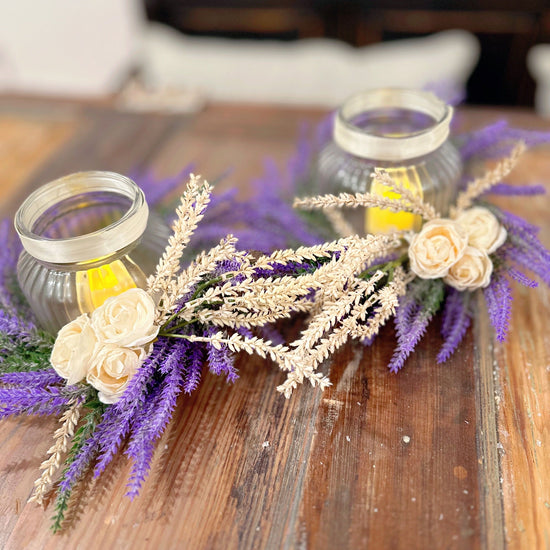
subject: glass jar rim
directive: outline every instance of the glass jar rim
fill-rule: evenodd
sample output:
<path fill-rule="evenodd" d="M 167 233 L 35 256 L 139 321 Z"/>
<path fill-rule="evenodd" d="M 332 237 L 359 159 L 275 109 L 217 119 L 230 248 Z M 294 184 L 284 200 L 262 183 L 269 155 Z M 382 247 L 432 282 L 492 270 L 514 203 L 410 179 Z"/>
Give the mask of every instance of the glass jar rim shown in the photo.
<path fill-rule="evenodd" d="M 344 102 L 336 114 L 333 132 L 334 141 L 347 152 L 359 157 L 387 161 L 401 161 L 426 155 L 441 146 L 448 138 L 453 111 L 452 107 L 444 103 L 431 92 L 399 88 L 384 88 L 364 91 L 354 95 Z M 395 137 L 373 135 L 353 123 L 354 117 L 366 112 L 387 108 L 400 108 L 427 115 L 434 119 L 434 124 L 412 135 Z"/>
<path fill-rule="evenodd" d="M 141 237 L 146 228 L 149 210 L 143 191 L 129 178 L 114 172 L 102 171 L 87 171 L 74 173 L 52 181 L 39 187 L 26 198 L 17 211 L 14 222 L 15 228 L 26 251 L 38 260 L 59 264 L 84 262 L 96 258 L 107 256 L 130 245 Z M 48 238 L 34 232 L 33 227 L 40 217 L 48 210 L 61 202 L 81 193 L 88 193 L 102 191 L 128 198 L 131 202 L 130 207 L 119 219 L 95 231 L 72 237 L 56 238 Z"/>

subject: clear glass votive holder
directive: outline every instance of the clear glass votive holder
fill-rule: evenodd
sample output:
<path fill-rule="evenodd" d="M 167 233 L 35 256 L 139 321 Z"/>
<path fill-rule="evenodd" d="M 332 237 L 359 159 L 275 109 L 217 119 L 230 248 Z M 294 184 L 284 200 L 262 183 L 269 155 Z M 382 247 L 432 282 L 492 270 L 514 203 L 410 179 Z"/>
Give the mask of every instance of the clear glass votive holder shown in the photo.
<path fill-rule="evenodd" d="M 318 158 L 315 177 L 318 193 L 362 193 L 369 192 L 383 197 L 398 198 L 397 194 L 381 183 L 372 179 L 375 168 L 381 168 L 387 171 L 394 181 L 431 204 L 443 215 L 447 213 L 450 205 L 456 196 L 458 182 L 462 169 L 459 153 L 449 139 L 449 132 L 453 109 L 429 92 L 405 89 L 377 89 L 363 92 L 353 96 L 343 104 L 336 114 L 333 132 L 333 140 L 323 148 Z M 410 213 L 395 213 L 378 208 L 352 208 L 343 210 L 344 217 L 358 234 L 373 233 L 386 233 L 398 230 L 418 230 L 421 223 L 420 217 Z"/>
<path fill-rule="evenodd" d="M 54 334 L 64 325 L 83 313 L 93 311 L 108 298 L 135 287 L 145 288 L 147 276 L 153 272 L 159 258 L 167 243 L 169 230 L 160 217 L 150 214 L 143 192 L 131 179 L 113 172 L 92 171 L 72 174 L 43 185 L 28 196 L 16 213 L 15 226 L 24 247 L 18 261 L 17 272 L 19 284 L 41 327 Z"/>

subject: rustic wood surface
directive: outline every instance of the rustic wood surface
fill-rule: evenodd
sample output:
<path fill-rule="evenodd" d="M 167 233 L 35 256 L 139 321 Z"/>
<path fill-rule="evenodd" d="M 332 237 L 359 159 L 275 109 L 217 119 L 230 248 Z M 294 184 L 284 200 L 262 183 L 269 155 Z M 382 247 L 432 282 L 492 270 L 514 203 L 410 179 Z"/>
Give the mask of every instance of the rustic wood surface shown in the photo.
<path fill-rule="evenodd" d="M 0 547 L 8 549 L 142 548 L 183 549 L 332 548 L 451 549 L 550 548 L 550 340 L 549 336 L 550 292 L 545 287 L 529 291 L 515 285 L 512 327 L 507 345 L 495 345 L 481 299 L 475 324 L 456 355 L 442 367 L 434 362 L 441 341 L 436 322 L 400 375 L 389 375 L 386 366 L 392 352 L 393 329 L 387 328 L 371 349 L 351 344 L 336 355 L 326 368 L 335 384 L 323 393 L 308 387 L 300 388 L 288 402 L 274 390 L 284 378 L 271 363 L 246 356 L 239 361 L 240 378 L 232 388 L 208 373 L 193 396 L 181 398 L 168 432 L 161 439 L 150 476 L 141 495 L 132 504 L 123 494 L 129 467 L 124 457 L 116 461 L 109 473 L 80 495 L 66 531 L 52 537 L 49 528 L 52 504 L 44 510 L 26 502 L 56 425 L 55 419 L 13 419 L 0 422 Z M 0 98 L 0 214 L 9 216 L 32 187 L 76 170 L 107 169 L 126 173 L 137 167 L 151 167 L 160 174 L 171 175 L 193 160 L 197 172 L 213 180 L 232 165 L 235 169 L 221 186 L 237 185 L 245 195 L 251 179 L 261 173 L 264 158 L 270 156 L 281 165 L 291 152 L 301 120 L 318 121 L 323 113 L 264 107 L 211 106 L 197 115 L 171 116 L 120 113 L 108 107 Z M 500 203 L 542 226 L 542 240 L 550 246 L 550 199 L 538 197 Z M 518 181 L 544 182 L 550 191 L 550 149 L 529 152 L 512 176 Z M 527 113 L 467 109 L 462 114 L 462 122 L 471 126 L 506 116 L 522 127 L 550 129 L 550 125 Z"/>

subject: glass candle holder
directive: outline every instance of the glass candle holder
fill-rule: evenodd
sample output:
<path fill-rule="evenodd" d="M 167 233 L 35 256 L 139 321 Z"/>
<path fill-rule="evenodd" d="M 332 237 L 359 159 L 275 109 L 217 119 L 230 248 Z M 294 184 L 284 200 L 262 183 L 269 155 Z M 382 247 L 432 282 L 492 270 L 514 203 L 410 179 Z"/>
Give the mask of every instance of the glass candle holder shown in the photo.
<path fill-rule="evenodd" d="M 147 276 L 152 273 L 169 237 L 169 230 L 160 217 L 150 214 L 143 192 L 131 179 L 115 173 L 97 171 L 76 173 L 51 182 L 34 191 L 21 205 L 15 217 L 15 226 L 24 248 L 19 257 L 17 269 L 19 284 L 42 328 L 54 334 L 65 324 L 83 313 L 93 311 L 108 298 L 135 287 L 145 288 Z"/>
<path fill-rule="evenodd" d="M 431 204 L 443 215 L 447 213 L 450 205 L 456 195 L 458 181 L 462 168 L 459 154 L 448 138 L 453 109 L 428 92 L 403 89 L 378 89 L 357 94 L 344 103 L 336 115 L 333 132 L 333 140 L 321 152 L 318 159 L 316 179 L 319 193 L 368 192 L 384 197 L 399 198 L 397 194 L 381 183 L 372 179 L 375 168 L 381 168 L 387 171 L 394 181 Z M 419 216 L 404 212 L 395 213 L 379 208 L 344 209 L 345 218 L 358 234 L 371 233 L 386 233 L 396 230 L 418 230 L 422 221 Z"/>

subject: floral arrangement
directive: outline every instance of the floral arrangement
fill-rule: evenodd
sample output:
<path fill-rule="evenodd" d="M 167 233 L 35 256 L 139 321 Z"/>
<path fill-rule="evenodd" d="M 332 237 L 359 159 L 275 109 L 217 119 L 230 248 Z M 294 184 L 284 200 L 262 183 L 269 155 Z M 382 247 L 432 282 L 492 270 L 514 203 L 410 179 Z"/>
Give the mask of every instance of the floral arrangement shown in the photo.
<path fill-rule="evenodd" d="M 385 208 L 395 212 L 404 211 L 421 215 L 424 221 L 422 229 L 417 233 L 404 233 L 401 237 L 408 250 L 401 257 L 377 268 L 384 269 L 398 265 L 411 270 L 412 279 L 400 301 L 395 318 L 397 345 L 389 365 L 390 371 L 397 372 L 423 336 L 430 322 L 439 310 L 443 309 L 442 335 L 445 341 L 437 356 L 438 363 L 446 361 L 457 348 L 465 334 L 472 318 L 471 291 L 482 289 L 498 342 L 506 339 L 511 308 L 512 295 L 509 278 L 529 287 L 537 287 L 537 282 L 524 273 L 525 269 L 538 275 L 546 284 L 550 284 L 550 254 L 537 238 L 538 228 L 521 219 L 482 200 L 484 195 L 499 185 L 510 194 L 515 190 L 501 182 L 511 171 L 525 150 L 525 143 L 521 140 L 505 158 L 483 176 L 472 181 L 460 192 L 448 218 L 444 218 L 432 207 L 392 180 L 387 174 L 377 170 L 373 176 L 399 195 L 399 199 L 385 198 L 367 193 L 328 195 L 294 200 L 297 208 L 324 209 L 336 230 L 345 235 L 352 232 L 337 209 L 341 207 L 374 207 Z M 540 192 L 544 190 L 538 186 L 526 190 Z M 517 187 L 517 192 L 524 195 L 526 187 Z"/>
<path fill-rule="evenodd" d="M 468 328 L 472 314 L 472 292 L 479 289 L 484 294 L 498 340 L 506 338 L 511 300 L 510 278 L 532 288 L 537 283 L 522 271 L 528 269 L 550 285 L 550 254 L 537 239 L 537 228 L 483 200 L 489 191 L 525 194 L 540 192 L 540 188 L 507 186 L 500 181 L 512 170 L 525 148 L 523 137 L 501 128 L 498 134 L 518 143 L 512 148 L 496 144 L 494 129 L 484 129 L 464 142 L 463 153 L 477 139 L 478 149 L 507 154 L 493 169 L 463 187 L 448 218 L 394 182 L 383 170 L 373 176 L 399 194 L 395 200 L 365 193 L 295 199 L 296 208 L 323 211 L 340 237 L 323 243 L 305 219 L 294 225 L 308 241 L 305 245 L 258 254 L 237 249 L 238 239 L 229 235 L 185 264 L 181 261 L 195 230 L 199 230 L 211 198 L 211 186 L 192 175 L 176 210 L 172 236 L 146 289 L 132 289 L 110 299 L 90 314 L 83 314 L 62 328 L 56 338 L 41 331 L 31 320 L 32 315 L 18 287 L 15 268 L 18 249 L 7 224 L 1 226 L 1 238 L 10 245 L 1 250 L 0 277 L 0 415 L 57 415 L 61 422 L 30 499 L 42 505 L 51 491 L 57 491 L 53 529 L 60 529 L 74 489 L 90 470 L 99 477 L 119 451 L 134 460 L 127 493 L 130 498 L 137 496 L 150 467 L 156 441 L 168 424 L 180 393 L 193 391 L 198 385 L 204 368 L 233 382 L 237 377 L 235 354 L 242 351 L 270 358 L 286 373 L 286 379 L 277 389 L 287 397 L 305 380 L 322 389 L 331 383 L 317 367 L 352 337 L 369 344 L 392 317 L 396 321 L 397 345 L 389 367 L 397 372 L 420 340 L 433 316 L 442 309 L 444 343 L 436 358 L 442 363 L 454 352 Z M 378 207 L 419 214 L 426 221 L 419 233 L 357 236 L 351 232 L 338 208 L 343 207 Z M 307 315 L 306 325 L 296 341 L 285 344 L 272 324 L 298 313 Z M 298 190 L 297 181 L 305 174 L 312 149 L 301 148 L 288 189 Z M 280 196 L 275 203 L 289 219 L 293 210 Z M 301 240 L 277 226 L 275 238 Z"/>

